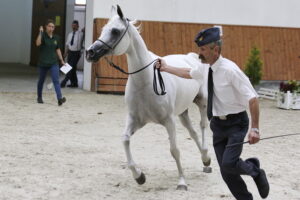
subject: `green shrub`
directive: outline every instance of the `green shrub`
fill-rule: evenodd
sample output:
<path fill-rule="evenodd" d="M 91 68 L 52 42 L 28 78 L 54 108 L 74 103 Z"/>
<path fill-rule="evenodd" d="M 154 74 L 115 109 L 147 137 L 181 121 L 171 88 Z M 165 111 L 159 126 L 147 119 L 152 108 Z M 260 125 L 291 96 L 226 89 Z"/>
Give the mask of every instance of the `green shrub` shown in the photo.
<path fill-rule="evenodd" d="M 246 64 L 245 73 L 249 78 L 253 86 L 258 85 L 262 77 L 262 67 L 263 63 L 260 57 L 260 52 L 258 48 L 254 46 L 251 50 L 250 53 L 249 57 Z"/>

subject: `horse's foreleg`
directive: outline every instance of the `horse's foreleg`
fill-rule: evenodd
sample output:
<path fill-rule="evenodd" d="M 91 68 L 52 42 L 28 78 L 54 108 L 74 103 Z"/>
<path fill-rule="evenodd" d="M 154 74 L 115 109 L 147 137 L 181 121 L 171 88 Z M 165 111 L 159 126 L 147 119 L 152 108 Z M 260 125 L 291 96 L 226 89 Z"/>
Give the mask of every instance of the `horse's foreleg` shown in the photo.
<path fill-rule="evenodd" d="M 133 159 L 130 148 L 130 138 L 136 130 L 144 126 L 136 122 L 129 116 L 128 115 L 126 123 L 126 127 L 123 136 L 123 144 L 124 146 L 127 159 L 128 167 L 132 172 L 132 174 L 134 178 L 137 182 L 140 185 L 145 183 L 146 179 L 144 174 L 136 165 Z"/>
<path fill-rule="evenodd" d="M 201 155 L 202 161 L 205 166 L 209 166 L 210 164 L 210 157 L 208 156 L 208 152 L 205 137 L 205 126 L 203 129 L 201 125 L 202 137 L 202 144 L 201 144 L 197 133 L 193 127 L 188 114 L 188 110 L 186 110 L 180 115 L 179 116 L 180 120 L 184 127 L 188 130 L 191 137 L 195 142 L 197 146 L 201 153 Z M 207 172 L 209 171 L 205 167 L 204 171 Z M 200 119 L 202 120 L 202 118 Z M 202 123 L 202 121 L 200 122 Z"/>
<path fill-rule="evenodd" d="M 171 116 L 169 119 L 168 118 L 164 124 L 164 125 L 166 128 L 169 136 L 170 146 L 170 150 L 171 154 L 175 160 L 177 165 L 179 176 L 179 181 L 177 187 L 178 190 L 187 190 L 187 185 L 186 185 L 184 176 L 183 171 L 180 160 L 180 152 L 178 148 L 177 149 L 176 138 L 175 122 L 174 117 Z"/>

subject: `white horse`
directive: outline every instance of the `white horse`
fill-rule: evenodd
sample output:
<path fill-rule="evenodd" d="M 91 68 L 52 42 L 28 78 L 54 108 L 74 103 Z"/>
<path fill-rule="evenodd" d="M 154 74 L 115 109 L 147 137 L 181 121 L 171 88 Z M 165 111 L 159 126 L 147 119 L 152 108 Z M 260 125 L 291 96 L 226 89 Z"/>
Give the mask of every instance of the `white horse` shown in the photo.
<path fill-rule="evenodd" d="M 168 132 L 170 144 L 170 151 L 176 162 L 179 174 L 179 182 L 176 189 L 188 190 L 184 177 L 184 175 L 180 160 L 180 153 L 176 143 L 175 116 L 178 115 L 183 125 L 189 131 L 191 138 L 193 138 L 202 155 L 202 160 L 206 169 L 211 170 L 210 166 L 210 158 L 207 153 L 207 147 L 205 138 L 205 134 L 207 126 L 206 107 L 206 98 L 207 94 L 205 85 L 198 81 L 190 79 L 185 79 L 163 72 L 162 76 L 165 83 L 166 95 L 157 95 L 153 90 L 153 83 L 154 69 L 152 63 L 159 57 L 148 51 L 148 50 L 134 23 L 125 18 L 119 6 L 113 7 L 113 15 L 109 21 L 104 27 L 98 40 L 93 43 L 87 50 L 86 55 L 87 60 L 95 62 L 105 55 L 119 55 L 126 54 L 128 63 L 128 68 L 129 72 L 137 71 L 144 67 L 146 68 L 133 75 L 129 75 L 125 93 L 125 101 L 128 107 L 129 112 L 127 116 L 126 126 L 123 135 L 123 140 L 129 168 L 132 172 L 134 178 L 140 184 L 145 183 L 145 175 L 137 166 L 134 161 L 130 149 L 130 137 L 139 129 L 149 122 L 153 122 L 163 125 Z M 201 63 L 196 53 L 191 53 L 186 55 L 170 55 L 162 58 L 170 65 L 182 67 L 198 67 Z M 202 133 L 202 145 L 196 132 L 192 126 L 188 114 L 188 107 L 194 102 L 198 107 L 201 114 L 201 120 L 200 125 Z M 208 82 L 203 79 L 203 83 Z"/>

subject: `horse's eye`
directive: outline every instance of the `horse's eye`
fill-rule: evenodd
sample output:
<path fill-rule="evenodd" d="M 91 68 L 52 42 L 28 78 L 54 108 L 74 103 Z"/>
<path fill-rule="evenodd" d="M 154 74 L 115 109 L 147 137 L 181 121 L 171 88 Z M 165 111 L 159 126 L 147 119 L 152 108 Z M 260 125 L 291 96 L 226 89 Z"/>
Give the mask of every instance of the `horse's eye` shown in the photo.
<path fill-rule="evenodd" d="M 113 28 L 111 32 L 113 35 L 119 35 L 120 33 L 120 31 L 118 29 L 114 28 Z"/>

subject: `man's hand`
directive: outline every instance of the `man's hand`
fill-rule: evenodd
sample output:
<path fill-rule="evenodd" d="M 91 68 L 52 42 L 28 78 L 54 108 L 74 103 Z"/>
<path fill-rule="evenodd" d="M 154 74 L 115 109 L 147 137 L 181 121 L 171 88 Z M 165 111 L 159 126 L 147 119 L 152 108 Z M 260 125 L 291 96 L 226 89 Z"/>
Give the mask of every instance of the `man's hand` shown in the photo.
<path fill-rule="evenodd" d="M 168 65 L 167 64 L 163 59 L 159 58 L 154 65 L 158 69 L 162 72 L 168 72 L 168 73 L 184 78 L 189 79 L 193 78 L 190 76 L 190 72 L 191 68 L 181 68 Z"/>
<path fill-rule="evenodd" d="M 159 58 L 157 62 L 156 61 L 155 66 L 158 70 L 159 68 L 161 72 L 166 71 L 167 66 L 168 67 L 165 61 L 164 60 Z"/>
<path fill-rule="evenodd" d="M 250 131 L 248 135 L 249 143 L 252 144 L 258 143 L 260 139 L 260 137 L 259 133 L 258 133 L 255 131 Z"/>

